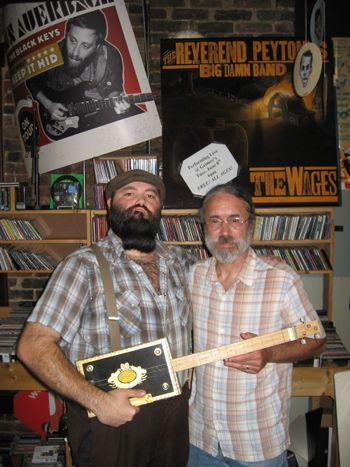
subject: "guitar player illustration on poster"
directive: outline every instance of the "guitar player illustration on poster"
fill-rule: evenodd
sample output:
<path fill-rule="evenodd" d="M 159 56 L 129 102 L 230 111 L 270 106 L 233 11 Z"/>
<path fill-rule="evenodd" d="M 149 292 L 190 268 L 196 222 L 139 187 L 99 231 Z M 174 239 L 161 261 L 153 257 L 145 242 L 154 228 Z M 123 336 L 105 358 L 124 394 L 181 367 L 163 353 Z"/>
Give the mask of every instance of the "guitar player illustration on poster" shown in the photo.
<path fill-rule="evenodd" d="M 107 27 L 105 16 L 101 10 L 95 10 L 69 19 L 66 24 L 65 37 L 58 45 L 62 56 L 63 63 L 48 70 L 30 79 L 26 83 L 33 97 L 39 104 L 39 112 L 43 128 L 47 136 L 53 140 L 64 138 L 108 123 L 135 115 L 143 112 L 142 108 L 135 104 L 153 100 L 152 94 L 136 94 L 126 95 L 124 88 L 124 78 L 123 59 L 118 49 L 106 41 Z"/>

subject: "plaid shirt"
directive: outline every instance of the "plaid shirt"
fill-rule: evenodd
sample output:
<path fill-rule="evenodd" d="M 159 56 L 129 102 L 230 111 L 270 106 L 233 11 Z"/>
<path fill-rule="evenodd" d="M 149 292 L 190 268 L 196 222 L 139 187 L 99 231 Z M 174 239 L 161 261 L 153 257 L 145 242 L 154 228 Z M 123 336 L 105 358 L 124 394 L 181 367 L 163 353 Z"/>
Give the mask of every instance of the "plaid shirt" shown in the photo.
<path fill-rule="evenodd" d="M 291 391 L 292 363 L 269 363 L 257 374 L 251 374 L 225 367 L 222 360 L 214 363 L 197 367 L 195 373 L 195 384 L 196 390 L 194 401 L 190 407 L 190 431 L 191 443 L 215 456 L 220 445 L 224 456 L 248 462 L 254 462 L 275 457 L 283 452 L 289 444 L 288 421 Z M 282 262 L 272 266 L 250 249 L 248 257 L 232 287 L 226 291 L 219 282 L 216 273 L 214 259 L 210 259 L 201 264 L 194 265 L 190 272 L 190 289 L 192 293 L 194 341 L 195 353 L 239 341 L 240 332 L 248 331 L 261 335 L 299 324 L 302 317 L 307 321 L 319 319 L 307 297 L 299 277 L 290 267 Z"/>
<path fill-rule="evenodd" d="M 158 241 L 156 250 L 158 258 L 160 293 L 156 292 L 141 266 L 126 257 L 119 238 L 109 230 L 108 236 L 98 242 L 109 264 L 113 279 L 121 337 L 121 347 L 126 348 L 158 339 L 164 337 L 168 340 L 173 358 L 189 354 L 189 333 L 190 299 L 186 285 L 190 257 L 179 247 L 171 249 Z M 60 346 L 67 357 L 73 364 L 78 359 L 86 358 L 111 351 L 109 343 L 108 321 L 103 286 L 96 257 L 89 246 L 76 251 L 64 259 L 54 271 L 43 294 L 38 301 L 28 321 L 37 322 L 52 328 L 61 335 Z M 178 374 L 180 384 L 184 383 L 186 374 Z"/>

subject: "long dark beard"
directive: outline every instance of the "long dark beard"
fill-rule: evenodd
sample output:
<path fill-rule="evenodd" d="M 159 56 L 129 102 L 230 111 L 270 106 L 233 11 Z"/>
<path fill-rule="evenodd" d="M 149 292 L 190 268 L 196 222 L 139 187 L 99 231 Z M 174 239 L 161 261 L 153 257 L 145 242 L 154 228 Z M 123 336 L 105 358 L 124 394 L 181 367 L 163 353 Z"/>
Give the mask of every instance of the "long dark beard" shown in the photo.
<path fill-rule="evenodd" d="M 146 219 L 139 215 L 133 215 L 133 210 L 135 206 L 124 211 L 112 206 L 109 210 L 107 217 L 109 225 L 113 232 L 121 238 L 125 250 L 135 249 L 141 252 L 148 253 L 154 251 L 156 244 L 156 235 L 159 229 L 160 223 L 160 211 L 153 215 L 144 207 L 149 213 L 149 218 Z"/>

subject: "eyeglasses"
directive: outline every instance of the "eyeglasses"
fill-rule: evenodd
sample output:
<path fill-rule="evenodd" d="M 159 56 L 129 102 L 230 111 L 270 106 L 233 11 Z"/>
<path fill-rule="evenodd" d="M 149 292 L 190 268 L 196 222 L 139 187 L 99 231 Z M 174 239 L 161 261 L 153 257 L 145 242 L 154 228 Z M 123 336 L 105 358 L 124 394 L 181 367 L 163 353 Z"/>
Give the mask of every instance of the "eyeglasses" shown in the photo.
<path fill-rule="evenodd" d="M 226 219 L 225 220 L 217 217 L 213 217 L 208 219 L 205 223 L 208 227 L 214 230 L 217 230 L 222 227 L 223 224 L 228 224 L 229 227 L 237 229 L 239 228 L 249 220 L 249 216 L 247 219 L 242 219 L 238 216 L 231 216 Z"/>

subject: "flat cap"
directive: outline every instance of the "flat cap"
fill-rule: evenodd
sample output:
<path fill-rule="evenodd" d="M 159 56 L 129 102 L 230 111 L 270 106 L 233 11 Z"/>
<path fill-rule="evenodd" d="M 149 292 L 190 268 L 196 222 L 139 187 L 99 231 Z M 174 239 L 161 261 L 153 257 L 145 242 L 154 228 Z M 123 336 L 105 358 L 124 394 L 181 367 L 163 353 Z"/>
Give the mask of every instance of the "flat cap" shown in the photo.
<path fill-rule="evenodd" d="M 165 196 L 165 186 L 162 179 L 158 176 L 151 173 L 143 170 L 136 169 L 124 172 L 112 179 L 108 184 L 105 191 L 105 196 L 107 200 L 113 196 L 114 192 L 128 184 L 134 182 L 142 182 L 150 184 L 156 187 L 159 193 L 161 204 L 164 200 Z"/>

